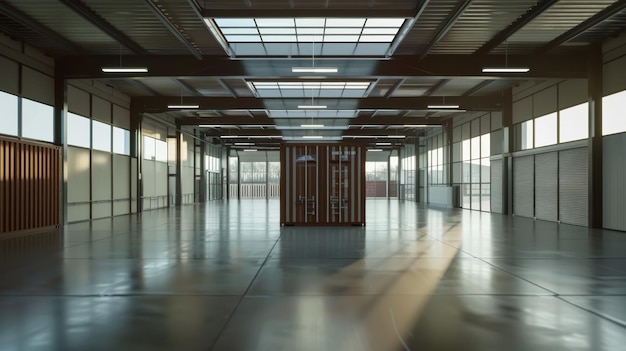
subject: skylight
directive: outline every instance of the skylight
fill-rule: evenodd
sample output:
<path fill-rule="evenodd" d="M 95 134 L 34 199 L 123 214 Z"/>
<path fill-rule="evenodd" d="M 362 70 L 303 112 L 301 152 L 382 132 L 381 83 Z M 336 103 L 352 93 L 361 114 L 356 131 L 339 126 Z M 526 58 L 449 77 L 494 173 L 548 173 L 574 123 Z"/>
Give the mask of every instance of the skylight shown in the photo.
<path fill-rule="evenodd" d="M 285 82 L 258 81 L 250 83 L 260 98 L 303 98 L 307 97 L 324 98 L 364 98 L 371 84 L 369 81 L 337 82 L 326 81 L 322 82 Z"/>
<path fill-rule="evenodd" d="M 356 116 L 356 110 L 269 110 L 268 113 L 270 118 L 352 118 Z"/>
<path fill-rule="evenodd" d="M 405 22 L 405 18 L 216 18 L 204 20 L 212 31 L 219 31 L 218 37 L 223 37 L 234 56 L 309 56 L 314 54 L 318 56 L 354 55 L 361 56 L 384 56 Z"/>

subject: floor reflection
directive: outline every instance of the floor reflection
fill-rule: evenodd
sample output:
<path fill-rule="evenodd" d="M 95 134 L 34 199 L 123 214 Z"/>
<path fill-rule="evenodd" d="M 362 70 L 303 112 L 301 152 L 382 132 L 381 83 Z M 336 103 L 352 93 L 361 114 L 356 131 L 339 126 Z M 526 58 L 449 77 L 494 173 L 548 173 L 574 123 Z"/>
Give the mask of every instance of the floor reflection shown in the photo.
<path fill-rule="evenodd" d="M 626 343 L 626 267 L 626 234 L 462 210 L 430 209 L 419 204 L 376 199 L 367 202 L 366 227 L 279 227 L 279 202 L 246 200 L 150 211 L 142 214 L 74 224 L 60 231 L 46 233 L 40 240 L 0 241 L 0 340 L 1 350 L 413 350 L 617 350 Z"/>

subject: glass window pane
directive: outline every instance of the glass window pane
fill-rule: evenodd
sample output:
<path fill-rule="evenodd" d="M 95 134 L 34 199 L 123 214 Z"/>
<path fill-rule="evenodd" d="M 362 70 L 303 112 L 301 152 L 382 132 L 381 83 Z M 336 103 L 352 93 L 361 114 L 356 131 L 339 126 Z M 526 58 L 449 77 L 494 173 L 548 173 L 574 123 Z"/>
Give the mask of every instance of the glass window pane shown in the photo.
<path fill-rule="evenodd" d="M 54 111 L 53 107 L 41 103 L 26 99 L 22 99 L 22 137 L 50 142 L 54 142 Z"/>
<path fill-rule="evenodd" d="M 471 153 L 470 140 L 468 139 L 462 141 L 462 160 L 465 161 L 469 161 L 471 158 Z"/>
<path fill-rule="evenodd" d="M 325 25 L 325 18 L 296 18 L 295 20 L 297 28 L 298 27 L 324 27 Z"/>
<path fill-rule="evenodd" d="M 366 23 L 365 26 L 368 27 L 398 27 L 398 28 L 402 26 L 405 20 L 406 19 L 400 18 L 368 18 Z"/>
<path fill-rule="evenodd" d="M 471 139 L 471 158 L 472 160 L 480 158 L 480 137 L 475 137 Z"/>
<path fill-rule="evenodd" d="M 255 20 L 258 27 L 295 27 L 295 19 L 293 18 L 256 18 Z"/>
<path fill-rule="evenodd" d="M 626 91 L 622 91 L 605 97 L 603 97 L 603 126 L 602 135 L 608 135 L 618 133 L 626 132 Z"/>
<path fill-rule="evenodd" d="M 92 121 L 92 142 L 93 140 L 92 149 L 110 152 L 111 150 L 111 126 L 107 124 L 97 121 Z"/>
<path fill-rule="evenodd" d="M 588 103 L 584 103 L 579 105 L 562 110 L 559 114 L 560 123 L 559 124 L 560 128 L 559 133 L 560 133 L 559 140 L 562 143 L 576 140 L 587 139 L 589 134 L 588 129 Z"/>
<path fill-rule="evenodd" d="M 539 147 L 556 144 L 557 142 L 557 112 L 544 116 L 535 119 L 535 147 Z"/>
<path fill-rule="evenodd" d="M 481 210 L 484 211 L 490 211 L 490 201 L 491 197 L 490 190 L 490 184 L 482 184 L 481 187 Z"/>
<path fill-rule="evenodd" d="M 18 98 L 17 96 L 0 91 L 0 133 L 10 135 L 17 136 L 18 132 Z"/>
<path fill-rule="evenodd" d="M 361 35 L 360 39 L 358 40 L 361 42 L 376 42 L 385 43 L 392 42 L 395 37 L 394 35 Z"/>
<path fill-rule="evenodd" d="M 261 37 L 258 35 L 227 35 L 226 38 L 229 42 L 261 42 Z"/>
<path fill-rule="evenodd" d="M 118 154 L 129 155 L 130 153 L 130 131 L 117 127 L 113 127 L 113 152 Z"/>
<path fill-rule="evenodd" d="M 220 27 L 254 27 L 256 26 L 253 18 L 216 18 L 215 20 L 216 24 Z"/>
<path fill-rule="evenodd" d="M 366 18 L 328 18 L 326 21 L 326 27 L 363 27 L 365 23 Z"/>
<path fill-rule="evenodd" d="M 491 146 L 490 141 L 490 134 L 488 133 L 481 136 L 481 149 L 480 156 L 483 157 L 489 157 L 490 155 Z"/>
<path fill-rule="evenodd" d="M 144 159 L 153 160 L 155 159 L 155 139 L 154 139 L 150 137 L 144 136 L 143 149 L 143 155 Z"/>
<path fill-rule="evenodd" d="M 167 162 L 168 158 L 168 155 L 167 142 L 159 140 L 155 140 L 155 157 L 156 161 L 165 162 Z"/>
<path fill-rule="evenodd" d="M 488 158 L 485 158 L 481 159 L 481 183 L 490 183 L 490 159 Z"/>
<path fill-rule="evenodd" d="M 514 126 L 515 130 L 514 128 L 515 134 L 515 144 L 516 150 L 524 150 L 533 148 L 533 120 L 530 120 Z"/>
<path fill-rule="evenodd" d="M 83 117 L 69 112 L 67 120 L 67 141 L 68 145 L 79 146 L 79 147 L 90 148 L 91 146 L 90 118 Z"/>

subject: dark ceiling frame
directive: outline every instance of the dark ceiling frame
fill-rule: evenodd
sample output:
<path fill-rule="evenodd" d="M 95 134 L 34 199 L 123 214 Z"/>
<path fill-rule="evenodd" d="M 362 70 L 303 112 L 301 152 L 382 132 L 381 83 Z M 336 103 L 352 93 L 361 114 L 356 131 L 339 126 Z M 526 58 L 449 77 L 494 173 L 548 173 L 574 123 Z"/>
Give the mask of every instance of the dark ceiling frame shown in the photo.
<path fill-rule="evenodd" d="M 448 83 L 450 82 L 450 79 L 441 79 L 424 93 L 423 96 L 431 96 Z"/>
<path fill-rule="evenodd" d="M 317 9 L 313 8 L 307 9 L 300 8 L 300 9 L 287 8 L 283 9 L 264 9 L 254 8 L 232 9 L 216 9 L 204 8 L 202 11 L 202 18 L 280 18 L 291 17 L 295 18 L 300 17 L 325 17 L 348 18 L 378 17 L 387 18 L 410 18 L 416 16 L 415 9 L 374 9 L 370 8 L 366 9 L 353 8 L 337 9 Z"/>
<path fill-rule="evenodd" d="M 203 96 L 198 90 L 182 79 L 176 78 L 175 81 L 183 88 L 195 96 Z"/>
<path fill-rule="evenodd" d="M 151 0 L 145 0 L 145 2 L 150 8 L 153 12 L 158 18 L 165 26 L 173 36 L 177 38 L 182 44 L 184 44 L 194 57 L 199 60 L 202 60 L 203 57 L 201 52 L 180 32 L 175 24 L 170 21 L 167 17 L 155 3 Z"/>
<path fill-rule="evenodd" d="M 462 15 L 467 8 L 471 4 L 472 0 L 463 0 L 455 9 L 442 25 L 431 41 L 428 44 L 422 51 L 419 55 L 420 60 L 426 57 L 433 47 L 437 45 L 440 41 L 454 25 Z"/>
<path fill-rule="evenodd" d="M 1 14 L 22 25 L 44 36 L 48 40 L 52 40 L 64 48 L 72 52 L 79 53 L 86 53 L 86 50 L 59 34 L 18 10 L 2 1 L 0 1 L 0 14 Z M 21 33 L 10 33 L 15 36 L 23 39 Z"/>
<path fill-rule="evenodd" d="M 483 55 L 487 54 L 504 42 L 511 36 L 529 23 L 560 0 L 545 0 L 538 3 L 521 16 L 519 17 L 507 27 L 494 36 L 492 39 L 487 42 L 476 51 L 475 52 L 476 55 Z"/>
<path fill-rule="evenodd" d="M 101 30 L 106 34 L 135 54 L 141 55 L 148 54 L 148 51 L 143 48 L 138 44 L 122 32 L 106 21 L 99 15 L 82 2 L 78 0 L 59 0 L 61 2 L 83 18 Z"/>
<path fill-rule="evenodd" d="M 464 96 L 471 96 L 484 88 L 493 82 L 492 80 L 485 80 L 481 82 L 468 90 L 462 95 Z"/>
<path fill-rule="evenodd" d="M 590 29 L 617 14 L 626 8 L 626 0 L 619 0 L 581 23 L 575 27 L 567 31 L 561 35 L 540 48 L 536 52 L 536 54 L 543 54 L 575 38 Z"/>

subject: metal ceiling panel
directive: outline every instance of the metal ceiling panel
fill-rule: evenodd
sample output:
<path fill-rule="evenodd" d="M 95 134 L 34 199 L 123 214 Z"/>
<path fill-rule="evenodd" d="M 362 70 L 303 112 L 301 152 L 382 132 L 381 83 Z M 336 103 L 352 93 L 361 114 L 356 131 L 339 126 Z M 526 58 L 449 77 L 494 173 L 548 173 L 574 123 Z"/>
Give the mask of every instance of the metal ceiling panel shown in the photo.
<path fill-rule="evenodd" d="M 444 85 L 442 87 L 432 94 L 432 96 L 460 96 L 481 82 L 481 80 L 471 79 L 460 79 L 451 79 Z"/>
<path fill-rule="evenodd" d="M 525 13 L 538 1 L 536 0 L 509 0 L 505 1 L 497 0 L 475 0 L 471 4 L 448 33 L 430 52 L 433 54 L 465 53 L 469 54 L 474 52 L 512 22 Z"/>
<path fill-rule="evenodd" d="M 407 34 L 402 42 L 395 51 L 396 54 L 416 54 L 422 52 L 431 40 L 441 25 L 457 6 L 459 0 L 431 0 L 411 30 Z"/>
<path fill-rule="evenodd" d="M 591 17 L 610 5 L 616 1 L 612 0 L 596 0 L 592 1 L 584 0 L 561 0 L 532 21 L 527 25 L 509 38 L 508 45 L 508 52 L 513 54 L 522 52 L 527 53 L 533 51 Z M 493 53 L 502 53 L 507 50 L 506 43 L 505 43 L 494 49 Z"/>
<path fill-rule="evenodd" d="M 371 8 L 372 9 L 414 9 L 416 1 L 412 0 L 391 0 L 369 1 L 365 2 L 361 0 L 301 0 L 295 1 L 273 0 L 236 1 L 230 0 L 218 0 L 208 2 L 204 1 L 203 6 L 207 9 L 247 9 L 254 9 L 261 10 L 265 9 L 278 10 L 305 9 L 326 9 L 330 10 L 335 9 Z"/>

